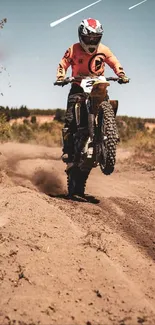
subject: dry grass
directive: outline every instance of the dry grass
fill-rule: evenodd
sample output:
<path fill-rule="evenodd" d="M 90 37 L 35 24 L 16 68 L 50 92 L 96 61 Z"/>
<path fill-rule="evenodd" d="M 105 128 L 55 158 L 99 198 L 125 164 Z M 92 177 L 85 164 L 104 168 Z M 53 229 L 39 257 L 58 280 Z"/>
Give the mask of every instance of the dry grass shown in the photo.
<path fill-rule="evenodd" d="M 62 146 L 61 135 L 61 130 L 58 129 L 55 134 L 52 134 L 46 131 L 37 132 L 37 131 L 34 132 L 34 136 L 33 140 L 30 141 L 30 143 L 41 145 L 44 145 L 50 147 L 58 146 Z"/>
<path fill-rule="evenodd" d="M 23 123 L 19 123 L 15 122 L 11 125 L 7 122 L 6 121 L 4 116 L 0 116 L 0 142 L 14 141 L 22 143 L 30 143 L 48 146 L 50 147 L 57 146 L 61 146 L 62 144 L 61 136 L 61 132 L 63 125 L 63 124 L 56 121 L 55 121 L 48 123 L 47 122 L 40 124 L 36 123 L 32 123 L 25 119 Z"/>
<path fill-rule="evenodd" d="M 135 152 L 132 158 L 132 164 L 134 161 L 134 163 L 139 165 L 142 167 L 143 167 L 149 171 L 154 170 L 155 170 L 155 132 L 154 130 L 151 132 L 138 132 L 135 137 L 129 140 L 126 144 L 127 147 L 130 147 L 135 148 Z"/>
<path fill-rule="evenodd" d="M 15 122 L 11 125 L 7 122 L 5 117 L 2 113 L 0 116 L 0 141 L 5 142 L 10 141 L 14 141 L 22 143 L 30 143 L 52 147 L 57 146 L 62 146 L 62 142 L 61 131 L 64 124 L 54 120 L 51 122 L 45 122 L 41 124 L 36 122 L 30 123 L 32 121 L 24 120 L 22 124 Z M 119 132 L 121 140 L 120 146 L 128 148 L 130 147 L 134 148 L 134 154 L 132 158 L 132 163 L 138 164 L 145 167 L 149 170 L 155 170 L 155 129 L 150 130 L 145 128 L 141 121 L 133 119 L 134 120 L 128 118 L 126 123 L 126 127 L 120 125 L 119 123 Z"/>

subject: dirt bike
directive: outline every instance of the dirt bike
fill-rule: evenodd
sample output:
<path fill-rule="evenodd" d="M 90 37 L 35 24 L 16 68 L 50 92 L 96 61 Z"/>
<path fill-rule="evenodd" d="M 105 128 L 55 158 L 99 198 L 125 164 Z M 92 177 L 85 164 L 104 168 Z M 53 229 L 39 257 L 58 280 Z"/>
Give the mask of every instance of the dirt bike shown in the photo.
<path fill-rule="evenodd" d="M 115 81 L 122 83 L 120 78 L 114 78 L 112 77 L 106 78 L 102 76 L 96 77 L 86 77 L 82 76 L 80 77 L 69 77 L 61 81 L 57 81 L 53 84 L 56 85 L 63 86 L 73 82 L 79 82 L 84 91 L 84 93 L 77 95 L 77 100 L 75 104 L 76 131 L 73 135 L 74 151 L 72 162 L 67 164 L 67 167 L 65 171 L 67 174 L 68 194 L 70 198 L 75 195 L 80 196 L 84 196 L 85 188 L 87 179 L 92 169 L 93 168 L 99 166 L 103 174 L 110 175 L 114 170 L 116 158 L 116 148 L 119 138 L 117 130 L 115 117 L 118 109 L 118 101 L 111 100 L 107 99 L 107 87 L 110 86 L 109 81 Z M 87 112 L 88 122 L 86 127 L 81 127 L 80 122 L 81 108 L 84 101 Z"/>

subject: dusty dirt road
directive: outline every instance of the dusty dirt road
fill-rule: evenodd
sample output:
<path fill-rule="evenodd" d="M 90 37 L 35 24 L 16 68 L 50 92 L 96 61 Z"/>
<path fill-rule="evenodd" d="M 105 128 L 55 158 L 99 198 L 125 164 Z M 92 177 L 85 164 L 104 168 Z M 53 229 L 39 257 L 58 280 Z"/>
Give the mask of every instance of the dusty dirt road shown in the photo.
<path fill-rule="evenodd" d="M 86 190 L 87 200 L 72 201 L 65 198 L 66 190 L 66 176 L 64 172 L 64 165 L 60 159 L 60 148 L 48 148 L 30 145 L 8 144 L 0 144 L 0 293 L 0 325 L 64 325 L 134 325 L 138 324 L 155 325 L 155 172 L 135 168 L 125 160 L 131 154 L 126 150 L 118 150 L 117 162 L 115 172 L 110 176 L 104 176 L 99 169 L 94 169 L 88 180 Z"/>

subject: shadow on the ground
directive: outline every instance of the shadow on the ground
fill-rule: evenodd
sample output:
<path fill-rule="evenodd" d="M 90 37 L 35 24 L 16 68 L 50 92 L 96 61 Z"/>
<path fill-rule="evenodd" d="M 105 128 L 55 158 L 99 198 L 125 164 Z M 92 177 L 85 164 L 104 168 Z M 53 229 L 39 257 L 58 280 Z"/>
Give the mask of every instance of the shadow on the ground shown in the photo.
<path fill-rule="evenodd" d="M 63 199 L 70 201 L 82 202 L 87 203 L 97 204 L 100 203 L 100 200 L 91 195 L 86 194 L 83 196 L 73 195 L 75 196 L 70 196 L 66 194 L 61 194 L 55 195 L 49 194 L 50 197 L 58 198 Z"/>

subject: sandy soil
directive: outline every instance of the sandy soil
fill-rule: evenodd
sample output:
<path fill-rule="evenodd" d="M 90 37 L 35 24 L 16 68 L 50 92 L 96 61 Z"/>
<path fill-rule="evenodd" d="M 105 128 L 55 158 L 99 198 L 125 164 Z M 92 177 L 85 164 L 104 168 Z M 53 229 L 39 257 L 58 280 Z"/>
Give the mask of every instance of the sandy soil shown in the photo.
<path fill-rule="evenodd" d="M 34 115 L 36 116 L 36 120 L 39 125 L 44 123 L 47 122 L 49 123 L 52 122 L 55 116 L 56 115 Z M 25 119 L 26 118 L 24 117 L 20 117 L 22 118 L 13 119 L 9 121 L 9 124 L 12 125 L 16 122 L 18 124 L 22 124 Z M 32 116 L 31 115 L 27 118 L 26 119 L 29 121 L 31 121 Z M 149 127 L 148 125 L 147 127 Z"/>
<path fill-rule="evenodd" d="M 99 168 L 93 170 L 88 180 L 86 189 L 87 199 L 74 201 L 66 199 L 66 181 L 65 166 L 60 159 L 61 152 L 59 148 L 49 148 L 23 144 L 0 144 L 0 289 L 0 325 L 64 325 L 133 325 L 140 324 L 155 325 L 155 188 L 155 172 L 134 167 L 125 160 L 131 155 L 131 151 L 118 149 L 117 162 L 115 172 L 110 176 L 103 175 Z"/>

